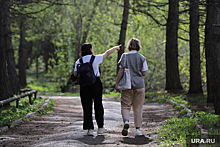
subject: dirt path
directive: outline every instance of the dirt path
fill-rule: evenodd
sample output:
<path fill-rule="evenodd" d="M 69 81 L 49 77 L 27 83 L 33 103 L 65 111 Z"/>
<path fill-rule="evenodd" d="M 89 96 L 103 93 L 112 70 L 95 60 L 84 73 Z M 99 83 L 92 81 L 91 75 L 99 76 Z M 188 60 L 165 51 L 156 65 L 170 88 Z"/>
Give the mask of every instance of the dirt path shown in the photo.
<path fill-rule="evenodd" d="M 143 109 L 143 126 L 141 129 L 143 136 L 139 137 L 135 137 L 135 132 L 133 120 L 133 115 L 131 111 L 130 127 L 128 136 L 125 137 L 121 135 L 121 131 L 123 126 L 120 109 L 120 104 L 119 99 L 115 98 L 103 98 L 103 102 L 105 111 L 105 127 L 109 131 L 103 135 L 97 135 L 97 126 L 95 120 L 94 123 L 95 125 L 94 136 L 87 136 L 85 131 L 82 128 L 82 124 L 83 114 L 80 99 L 79 97 L 49 97 L 55 100 L 54 112 L 53 113 L 41 116 L 36 116 L 32 121 L 26 122 L 21 124 L 15 128 L 11 128 L 10 130 L 0 134 L 0 146 L 7 147 L 30 147 L 28 146 L 37 147 L 59 147 L 104 146 L 138 146 L 153 147 L 158 145 L 153 140 L 153 138 L 158 135 L 153 131 L 162 126 L 162 121 L 170 117 L 174 116 L 172 108 L 169 104 L 145 103 Z"/>

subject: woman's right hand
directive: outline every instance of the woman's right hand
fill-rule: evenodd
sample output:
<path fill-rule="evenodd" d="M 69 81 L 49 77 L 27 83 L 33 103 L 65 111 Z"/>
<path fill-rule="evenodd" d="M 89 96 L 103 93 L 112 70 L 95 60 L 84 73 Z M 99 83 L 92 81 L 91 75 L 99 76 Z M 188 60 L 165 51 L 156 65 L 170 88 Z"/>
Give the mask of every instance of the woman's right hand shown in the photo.
<path fill-rule="evenodd" d="M 120 50 L 121 45 L 113 47 L 114 48 L 118 51 Z"/>
<path fill-rule="evenodd" d="M 119 91 L 118 86 L 118 84 L 116 84 L 115 87 L 116 91 Z"/>
<path fill-rule="evenodd" d="M 114 50 L 115 50 L 119 51 L 120 49 L 120 47 L 121 45 L 117 46 L 116 46 L 106 51 L 103 55 L 103 60 L 108 56 L 114 52 Z"/>

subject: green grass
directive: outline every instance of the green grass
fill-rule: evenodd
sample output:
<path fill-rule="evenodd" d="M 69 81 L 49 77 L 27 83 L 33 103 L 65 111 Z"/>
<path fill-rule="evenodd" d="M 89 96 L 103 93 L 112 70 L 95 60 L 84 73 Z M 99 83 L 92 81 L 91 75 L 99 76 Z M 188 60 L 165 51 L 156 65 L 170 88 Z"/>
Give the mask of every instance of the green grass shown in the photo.
<path fill-rule="evenodd" d="M 199 122 L 205 126 L 205 128 L 209 130 L 209 134 L 211 135 L 215 134 L 216 136 L 217 134 L 220 135 L 220 130 L 215 128 L 218 126 L 216 125 L 220 124 L 220 116 L 218 115 L 212 114 L 208 112 L 207 112 L 200 111 L 196 112 L 196 118 L 198 119 L 198 123 Z"/>
<path fill-rule="evenodd" d="M 52 73 L 40 72 L 39 73 L 39 78 L 36 78 L 36 73 L 31 71 L 32 70 L 27 70 L 27 86 L 33 89 L 39 90 L 38 91 L 38 95 L 42 95 L 63 96 L 79 96 L 79 91 L 74 93 L 61 93 L 61 88 L 59 86 L 58 82 L 53 79 L 53 77 Z M 74 87 L 77 88 L 77 86 Z"/>
<path fill-rule="evenodd" d="M 156 141 L 161 142 L 160 146 L 177 146 L 181 144 L 186 147 L 186 135 L 200 135 L 200 131 L 196 127 L 196 123 L 200 123 L 201 124 L 208 130 L 210 135 L 220 135 L 219 125 L 220 123 L 220 116 L 214 114 L 214 110 L 211 111 L 207 109 L 207 112 L 200 111 L 194 112 L 192 111 L 194 115 L 193 114 L 190 118 L 186 117 L 182 117 L 187 114 L 187 110 L 185 109 L 181 109 L 181 107 L 177 105 L 171 103 L 171 105 L 175 106 L 174 111 L 180 111 L 179 114 L 180 118 L 175 117 L 168 119 L 164 121 L 165 125 L 160 129 L 157 130 L 160 134 L 156 140 Z M 154 92 L 147 95 L 153 95 L 154 99 L 159 103 L 163 102 L 167 102 L 168 98 L 180 104 L 183 104 L 189 108 L 192 108 L 193 105 L 204 106 L 205 109 L 205 107 L 207 99 L 207 95 L 201 96 L 194 95 L 188 96 L 185 94 L 175 95 L 166 93 L 162 93 Z"/>
<path fill-rule="evenodd" d="M 119 92 L 111 92 L 107 94 L 103 94 L 103 97 L 113 97 L 120 98 L 121 97 L 121 93 Z"/>
<path fill-rule="evenodd" d="M 57 82 L 53 81 L 52 76 L 52 74 L 49 74 L 45 72 L 39 72 L 39 78 L 36 78 L 36 73 L 34 72 L 28 71 L 28 69 L 26 74 L 28 87 L 30 87 L 39 91 L 40 92 L 56 92 L 60 90 L 58 86 Z"/>
<path fill-rule="evenodd" d="M 186 115 L 188 111 L 185 109 L 184 109 L 180 111 L 179 114 L 180 115 L 184 116 L 185 115 Z"/>
<path fill-rule="evenodd" d="M 35 83 L 30 83 L 27 85 L 33 89 L 35 89 L 39 91 L 40 92 L 46 92 L 55 91 L 53 92 L 57 91 L 57 88 L 53 86 L 55 85 L 52 83 L 48 83 L 50 82 L 46 83 L 34 82 Z"/>
<path fill-rule="evenodd" d="M 19 102 L 19 108 L 16 108 L 16 103 L 15 101 L 10 103 L 10 108 L 6 110 L 1 110 L 0 115 L 0 126 L 10 126 L 13 121 L 20 118 L 24 117 L 27 113 L 33 112 L 39 109 L 40 105 L 41 107 L 43 103 L 44 103 L 46 99 L 44 98 L 36 98 L 32 105 L 29 104 L 29 99 L 27 96 L 26 98 L 22 98 Z M 53 99 L 52 101 L 51 99 L 51 104 L 46 108 L 40 111 L 43 113 L 43 114 L 52 112 Z"/>
<path fill-rule="evenodd" d="M 175 106 L 174 111 L 179 111 L 181 108 L 181 106 Z"/>
<path fill-rule="evenodd" d="M 183 105 L 188 106 L 187 96 L 183 94 L 182 94 L 178 96 L 172 96 L 171 94 L 170 99 L 180 104 L 185 104 Z"/>
<path fill-rule="evenodd" d="M 193 116 L 189 118 L 187 117 L 177 118 L 176 116 L 172 118 L 168 119 L 164 121 L 163 120 L 164 124 L 161 129 L 156 130 L 159 134 L 159 136 L 154 140 L 161 143 L 159 144 L 162 146 L 177 146 L 181 144 L 185 147 L 186 145 L 186 135 L 198 136 L 198 138 L 201 134 L 200 135 L 200 131 L 197 127 L 196 129 L 196 123 L 200 122 L 202 124 L 206 127 L 205 128 L 209 130 L 209 135 L 220 135 L 220 130 L 215 128 L 220 122 L 220 116 L 208 113 L 202 112 L 197 112 L 196 115 L 196 117 Z M 181 112 L 183 113 L 183 116 L 186 112 L 184 108 Z"/>
<path fill-rule="evenodd" d="M 188 117 L 178 118 L 175 115 L 175 117 L 162 121 L 165 123 L 160 130 L 159 128 L 158 131 L 160 135 L 156 138 L 157 143 L 158 142 L 161 142 L 160 146 L 173 146 L 183 144 L 181 145 L 186 146 L 186 135 L 200 135 L 200 131 L 196 128 L 196 120 L 191 117 L 189 119 Z"/>
<path fill-rule="evenodd" d="M 80 96 L 80 93 L 73 93 L 65 92 L 67 93 L 55 92 L 49 92 L 51 91 L 47 92 L 40 92 L 42 91 L 38 92 L 38 95 L 42 95 L 53 96 L 72 96 L 73 97 Z"/>

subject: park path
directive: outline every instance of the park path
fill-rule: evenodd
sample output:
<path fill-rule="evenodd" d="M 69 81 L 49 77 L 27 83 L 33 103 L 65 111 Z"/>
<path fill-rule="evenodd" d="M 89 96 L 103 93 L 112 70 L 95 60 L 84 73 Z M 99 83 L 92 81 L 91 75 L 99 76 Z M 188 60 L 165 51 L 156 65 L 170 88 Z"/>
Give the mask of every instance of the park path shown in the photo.
<path fill-rule="evenodd" d="M 143 126 L 141 129 L 143 136 L 139 137 L 135 137 L 135 130 L 133 120 L 133 114 L 131 110 L 130 128 L 128 136 L 125 137 L 121 135 L 121 132 L 123 125 L 120 108 L 120 98 L 103 98 L 105 125 L 104 127 L 108 129 L 108 133 L 101 135 L 97 135 L 97 126 L 94 120 L 95 127 L 94 132 L 94 136 L 87 136 L 85 131 L 82 128 L 83 111 L 82 110 L 80 99 L 79 97 L 70 97 L 50 96 L 49 98 L 55 99 L 54 112 L 46 115 L 40 116 L 35 116 L 33 120 L 28 122 L 25 122 L 16 127 L 12 128 L 4 133 L 0 134 L 0 146 L 7 147 L 68 147 L 101 146 L 135 146 L 154 147 L 159 144 L 152 140 L 158 135 L 154 131 L 163 125 L 162 121 L 170 117 L 173 117 L 174 115 L 172 107 L 168 104 L 160 104 L 153 102 L 149 103 L 145 102 L 143 109 Z"/>

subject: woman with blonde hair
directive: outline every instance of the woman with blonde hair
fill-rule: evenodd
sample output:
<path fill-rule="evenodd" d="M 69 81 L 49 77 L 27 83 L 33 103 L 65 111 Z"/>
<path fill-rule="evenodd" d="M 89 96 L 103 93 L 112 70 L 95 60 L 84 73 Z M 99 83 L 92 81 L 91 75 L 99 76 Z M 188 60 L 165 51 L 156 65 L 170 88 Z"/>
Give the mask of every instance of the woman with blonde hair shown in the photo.
<path fill-rule="evenodd" d="M 142 135 L 140 128 L 142 125 L 142 108 L 144 99 L 145 91 L 144 76 L 145 76 L 148 69 L 146 58 L 138 52 L 141 48 L 141 45 L 139 40 L 135 38 L 131 38 L 128 43 L 127 46 L 127 50 L 130 52 L 126 53 L 122 54 L 122 55 L 118 63 L 120 68 L 117 77 L 116 81 L 116 85 L 115 87 L 117 91 L 118 89 L 118 84 L 124 72 L 124 69 L 127 68 L 130 70 L 131 80 L 131 89 L 126 90 L 122 90 L 121 95 L 121 109 L 122 117 L 124 122 L 124 126 L 122 132 L 123 137 L 128 135 L 129 124 L 129 120 L 131 105 L 133 108 L 134 118 L 134 122 L 136 129 L 136 135 L 138 136 Z"/>

